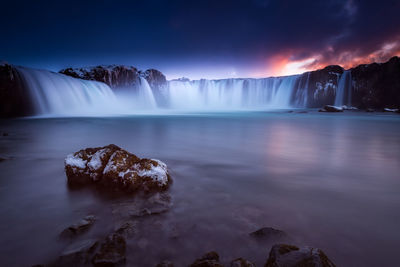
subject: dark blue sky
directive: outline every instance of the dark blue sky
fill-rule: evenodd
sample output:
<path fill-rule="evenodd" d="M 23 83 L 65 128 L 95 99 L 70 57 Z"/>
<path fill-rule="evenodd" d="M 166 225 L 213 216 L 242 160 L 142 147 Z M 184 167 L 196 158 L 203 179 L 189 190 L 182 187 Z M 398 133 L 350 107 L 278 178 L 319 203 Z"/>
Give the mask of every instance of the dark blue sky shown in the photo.
<path fill-rule="evenodd" d="M 185 76 L 191 78 L 254 77 L 289 74 L 317 68 L 330 64 L 340 64 L 346 67 L 372 61 L 383 61 L 394 55 L 400 55 L 400 1 L 389 0 L 384 1 L 329 0 L 313 1 L 259 0 L 235 1 L 158 1 L 154 0 L 130 1 L 15 1 L 2 2 L 0 21 L 1 25 L 0 58 L 14 64 L 57 70 L 67 67 L 88 66 L 102 64 L 119 64 L 134 65 L 141 69 L 154 68 L 161 70 L 170 78 Z"/>

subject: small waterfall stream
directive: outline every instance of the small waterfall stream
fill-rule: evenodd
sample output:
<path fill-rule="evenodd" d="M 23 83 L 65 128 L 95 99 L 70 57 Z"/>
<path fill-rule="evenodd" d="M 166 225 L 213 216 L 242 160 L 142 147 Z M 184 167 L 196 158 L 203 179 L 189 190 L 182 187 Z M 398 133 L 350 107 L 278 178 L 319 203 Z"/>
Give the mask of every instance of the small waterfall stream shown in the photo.
<path fill-rule="evenodd" d="M 336 93 L 334 106 L 342 106 L 345 104 L 351 106 L 351 92 L 352 84 L 351 71 L 346 69 L 340 77 L 338 84 L 338 87 Z"/>

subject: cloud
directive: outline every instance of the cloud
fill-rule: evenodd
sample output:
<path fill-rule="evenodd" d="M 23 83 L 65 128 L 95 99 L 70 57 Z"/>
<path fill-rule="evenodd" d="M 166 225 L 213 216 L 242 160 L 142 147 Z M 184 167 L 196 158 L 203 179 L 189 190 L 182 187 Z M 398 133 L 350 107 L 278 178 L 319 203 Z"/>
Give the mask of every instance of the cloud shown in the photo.
<path fill-rule="evenodd" d="M 352 0 L 347 0 L 344 6 L 344 9 L 349 17 L 351 17 L 355 16 L 358 10 L 358 9 L 354 1 Z"/>
<path fill-rule="evenodd" d="M 390 40 L 382 42 L 377 49 L 366 50 L 364 49 L 346 49 L 338 51 L 332 46 L 327 46 L 324 50 L 312 53 L 308 53 L 301 51 L 290 50 L 270 58 L 267 64 L 271 66 L 267 72 L 264 75 L 282 76 L 302 73 L 308 71 L 319 69 L 331 64 L 340 65 L 346 69 L 354 67 L 361 64 L 366 64 L 374 62 L 384 62 L 395 56 L 400 56 L 400 36 L 397 36 Z"/>

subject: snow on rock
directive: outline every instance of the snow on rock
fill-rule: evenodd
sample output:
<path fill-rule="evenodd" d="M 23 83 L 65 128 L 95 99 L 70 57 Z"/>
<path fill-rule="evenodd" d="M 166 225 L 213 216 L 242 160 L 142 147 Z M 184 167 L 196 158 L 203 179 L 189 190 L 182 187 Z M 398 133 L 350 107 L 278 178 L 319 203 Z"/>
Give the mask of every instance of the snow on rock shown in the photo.
<path fill-rule="evenodd" d="M 319 112 L 343 112 L 343 107 L 336 106 L 330 105 L 326 105 L 321 109 L 320 108 Z"/>
<path fill-rule="evenodd" d="M 390 112 L 399 113 L 400 110 L 395 108 L 385 108 L 384 107 L 383 112 Z"/>
<path fill-rule="evenodd" d="M 60 73 L 76 78 L 87 80 L 93 80 L 105 83 L 111 87 L 111 88 L 126 87 L 134 86 L 138 80 L 139 74 L 138 70 L 134 67 L 130 66 L 116 65 L 102 65 L 93 67 L 71 68 L 67 68 L 60 71 Z"/>
<path fill-rule="evenodd" d="M 154 190 L 159 191 L 167 189 L 171 181 L 166 164 L 156 159 L 141 159 L 134 155 L 112 144 L 104 147 L 92 148 L 84 149 L 69 155 L 65 160 L 65 169 L 69 184 L 74 185 L 95 183 L 108 188 L 120 190 L 128 192 L 134 192 L 139 190 L 148 191 Z"/>
<path fill-rule="evenodd" d="M 77 156 L 74 156 L 74 154 L 69 154 L 65 160 L 65 164 L 70 166 L 72 167 L 81 168 L 85 168 L 87 161 Z"/>
<path fill-rule="evenodd" d="M 93 155 L 88 163 L 88 168 L 89 166 L 90 170 L 97 170 L 102 167 L 102 160 L 105 156 L 107 151 L 107 149 L 101 149 L 94 153 Z"/>

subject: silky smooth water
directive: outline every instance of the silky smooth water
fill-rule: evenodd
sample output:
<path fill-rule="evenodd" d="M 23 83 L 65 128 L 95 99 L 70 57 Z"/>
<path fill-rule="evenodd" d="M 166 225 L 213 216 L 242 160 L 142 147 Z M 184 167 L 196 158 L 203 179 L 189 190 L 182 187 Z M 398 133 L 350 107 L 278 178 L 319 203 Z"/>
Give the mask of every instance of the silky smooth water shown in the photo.
<path fill-rule="evenodd" d="M 321 114 L 315 111 L 304 114 L 295 113 L 256 113 L 212 114 L 177 116 L 143 116 L 112 118 L 74 118 L 5 120 L 0 122 L 0 131 L 10 135 L 0 137 L 0 157 L 6 158 L 0 165 L 0 261 L 3 266 L 26 266 L 48 262 L 56 258 L 68 244 L 57 236 L 66 227 L 88 214 L 95 214 L 99 219 L 86 236 L 103 236 L 114 227 L 109 207 L 115 200 L 103 196 L 91 188 L 71 190 L 67 187 L 63 161 L 66 155 L 82 148 L 116 144 L 141 157 L 157 158 L 167 163 L 174 181 L 170 191 L 174 205 L 168 213 L 146 217 L 138 230 L 128 242 L 127 266 L 153 266 L 167 258 L 179 266 L 187 265 L 206 252 L 213 250 L 218 251 L 224 264 L 237 257 L 244 257 L 261 266 L 265 263 L 272 243 L 260 244 L 251 239 L 248 234 L 262 227 L 272 227 L 283 230 L 289 235 L 293 244 L 320 247 L 339 266 L 394 266 L 398 264 L 398 248 L 400 244 L 400 175 L 400 116 L 388 114 L 345 113 L 341 114 Z"/>
<path fill-rule="evenodd" d="M 255 79 L 247 78 L 214 80 L 176 81 L 169 81 L 159 88 L 153 90 L 145 78 L 140 77 L 135 85 L 112 89 L 104 83 L 95 81 L 73 78 L 69 76 L 44 70 L 39 70 L 22 67 L 16 67 L 18 80 L 27 90 L 27 96 L 31 101 L 34 109 L 32 115 L 49 117 L 72 116 L 119 116 L 143 114 L 163 114 L 167 112 L 218 112 L 256 110 L 284 109 L 294 107 L 303 108 L 307 107 L 307 94 L 309 79 L 305 79 L 306 82 L 302 82 L 301 75 Z"/>

